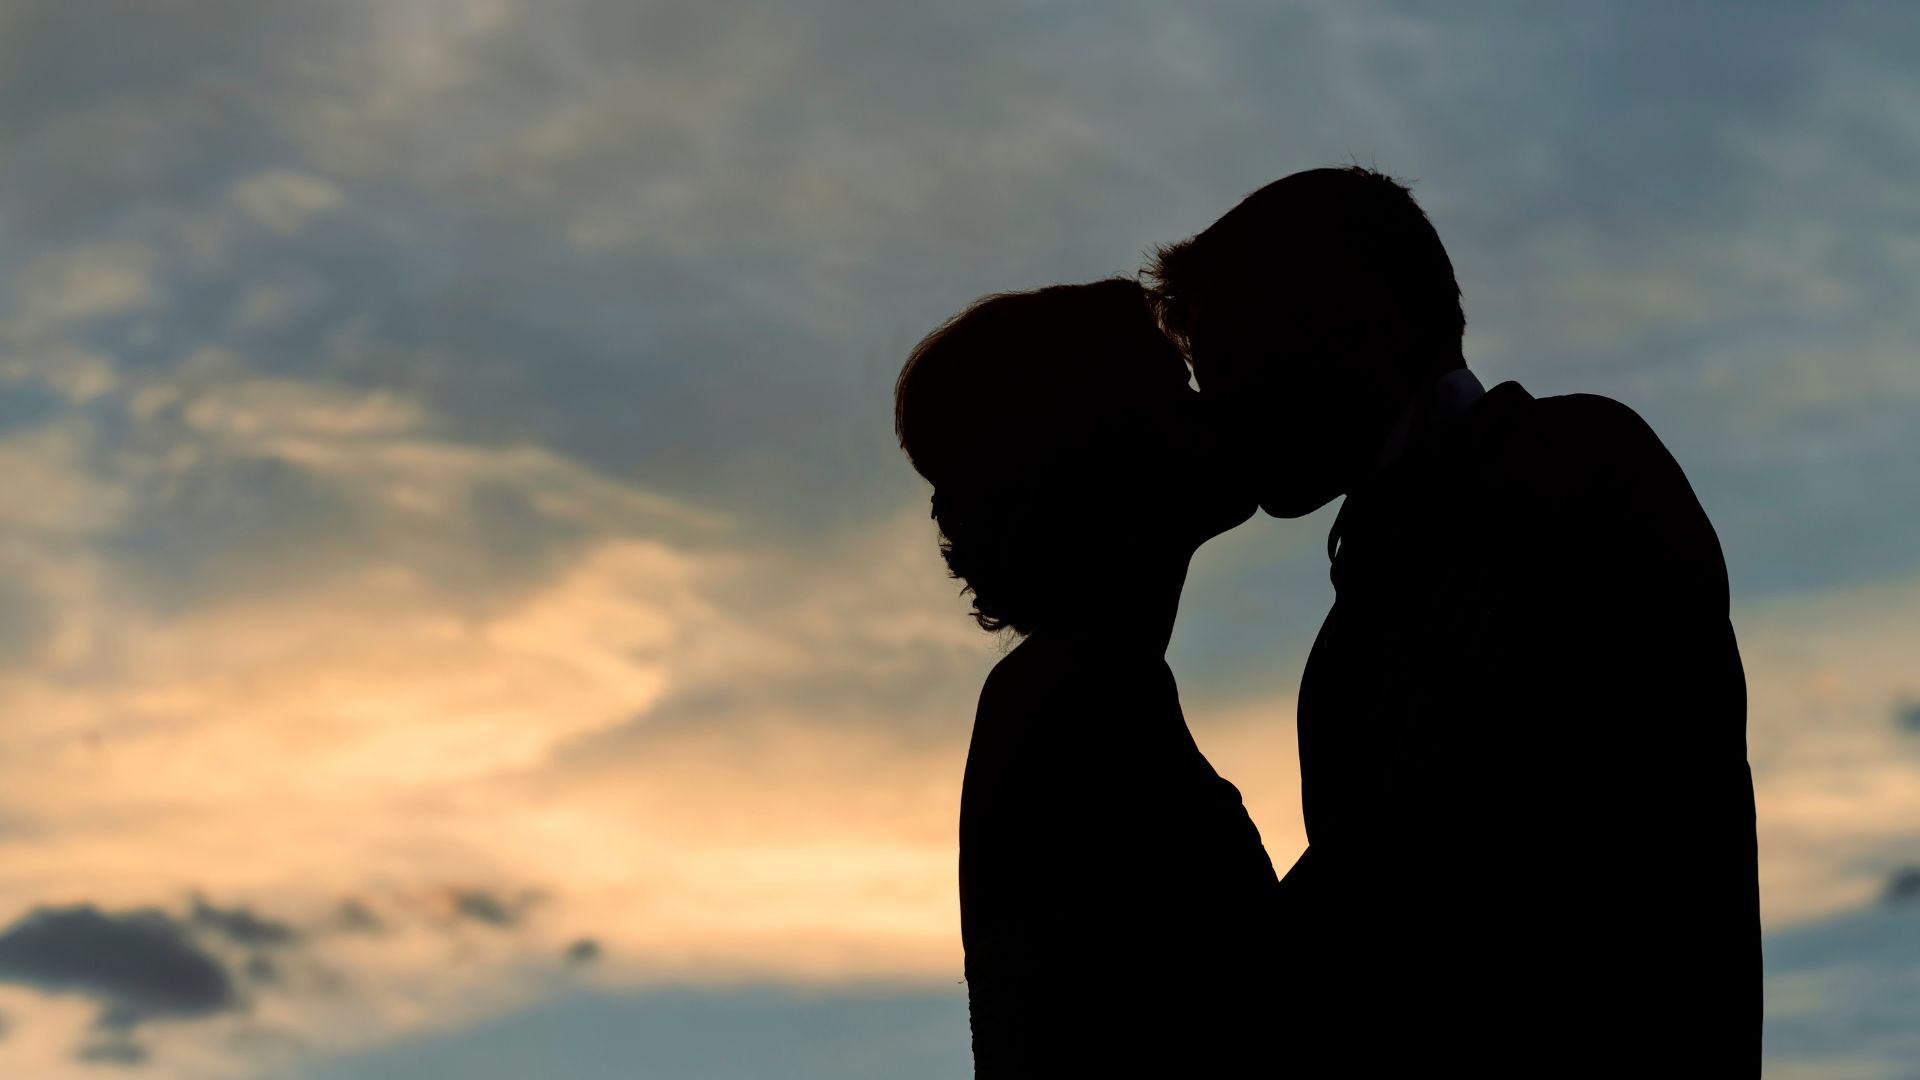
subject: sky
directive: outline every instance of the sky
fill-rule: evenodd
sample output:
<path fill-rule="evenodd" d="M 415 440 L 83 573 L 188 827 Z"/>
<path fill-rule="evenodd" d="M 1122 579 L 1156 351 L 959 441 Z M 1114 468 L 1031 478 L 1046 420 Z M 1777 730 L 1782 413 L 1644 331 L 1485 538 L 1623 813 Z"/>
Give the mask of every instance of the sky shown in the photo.
<path fill-rule="evenodd" d="M 1410 181 L 1450 250 L 1465 296 L 1468 362 L 1486 382 L 1614 396 L 1645 416 L 1687 471 L 1724 544 L 1748 678 L 1768 964 L 1768 1076 L 1909 1079 L 1920 1052 L 1920 557 L 1920 296 L 1918 12 L 1881 4 L 1512 4 L 999 2 L 958 5 L 577 0 L 12 1 L 0 6 L 0 840 L 0 1072 L 66 1078 L 957 1077 L 969 1074 L 953 863 L 959 780 L 978 681 L 1007 645 L 975 629 L 938 559 L 925 488 L 892 441 L 891 380 L 917 338 L 980 294 L 1136 271 L 1149 247 L 1197 232 L 1257 186 L 1299 169 L 1359 161 Z M 1243 793 L 1278 865 L 1302 850 L 1292 693 L 1326 605 L 1325 512 L 1295 522 L 1259 518 L 1200 552 L 1170 654 L 1198 742 Z"/>

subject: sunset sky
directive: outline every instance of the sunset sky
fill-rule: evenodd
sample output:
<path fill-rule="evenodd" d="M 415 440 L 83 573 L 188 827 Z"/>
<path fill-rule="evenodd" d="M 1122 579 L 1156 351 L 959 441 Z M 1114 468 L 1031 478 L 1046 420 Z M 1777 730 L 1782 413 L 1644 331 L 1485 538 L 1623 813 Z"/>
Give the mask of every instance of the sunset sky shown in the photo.
<path fill-rule="evenodd" d="M 1920 128 L 1920 11 L 1872 3 L 1497 4 L 1012 2 L 899 4 L 572 0 L 13 0 L 0 6 L 0 1008 L 0 1075 L 42 1078 L 958 1078 L 969 1074 L 953 862 L 960 773 L 978 681 L 1006 645 L 974 629 L 936 554 L 925 489 L 892 442 L 890 384 L 913 341 L 980 293 L 1133 272 L 1149 246 L 1194 233 L 1269 179 L 1352 160 L 1408 178 L 1454 256 L 1468 317 L 1467 360 L 1486 382 L 1613 395 L 1644 415 L 1686 469 L 1725 546 L 1748 677 L 1769 970 L 1769 1077 L 1900 1078 L 1920 1056 L 1920 904 L 1888 899 L 1920 848 Z M 1201 748 L 1242 789 L 1278 865 L 1302 850 L 1292 693 L 1328 603 L 1324 512 L 1298 522 L 1259 518 L 1201 551 L 1170 655 Z"/>

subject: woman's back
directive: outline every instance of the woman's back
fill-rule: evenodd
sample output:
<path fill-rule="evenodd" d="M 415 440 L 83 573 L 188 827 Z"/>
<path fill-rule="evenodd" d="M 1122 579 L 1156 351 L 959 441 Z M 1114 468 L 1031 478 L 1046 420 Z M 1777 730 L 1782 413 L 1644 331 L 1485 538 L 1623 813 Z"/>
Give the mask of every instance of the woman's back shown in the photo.
<path fill-rule="evenodd" d="M 962 798 L 960 878 L 962 918 L 977 1075 L 1074 1074 L 1105 1064 L 1184 1070 L 1272 1055 L 1263 1037 L 1275 1024 L 1272 993 L 1277 981 L 1277 876 L 1235 788 L 1216 774 L 1188 734 L 1172 674 L 1158 655 L 1129 656 L 1069 640 L 1042 640 L 1043 634 L 1025 642 L 996 667 L 981 694 Z"/>

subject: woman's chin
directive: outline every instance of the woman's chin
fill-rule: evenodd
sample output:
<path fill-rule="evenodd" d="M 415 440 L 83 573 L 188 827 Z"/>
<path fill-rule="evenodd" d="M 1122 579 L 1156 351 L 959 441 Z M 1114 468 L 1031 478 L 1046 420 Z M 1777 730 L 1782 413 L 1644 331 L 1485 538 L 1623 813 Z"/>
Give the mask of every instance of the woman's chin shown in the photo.
<path fill-rule="evenodd" d="M 1252 496 L 1221 502 L 1207 508 L 1206 512 L 1196 517 L 1203 522 L 1200 539 L 1202 543 L 1240 526 L 1252 518 L 1260 507 Z"/>
<path fill-rule="evenodd" d="M 1324 491 L 1303 489 L 1268 493 L 1259 503 L 1259 508 L 1271 516 L 1284 519 L 1297 519 L 1317 511 L 1341 495 L 1338 489 Z"/>

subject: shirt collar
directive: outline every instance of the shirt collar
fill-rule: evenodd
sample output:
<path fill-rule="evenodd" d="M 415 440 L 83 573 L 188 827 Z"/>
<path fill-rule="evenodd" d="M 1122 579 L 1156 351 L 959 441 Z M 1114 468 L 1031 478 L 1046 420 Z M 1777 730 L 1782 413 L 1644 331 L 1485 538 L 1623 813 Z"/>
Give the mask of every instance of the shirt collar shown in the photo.
<path fill-rule="evenodd" d="M 1430 399 L 1430 415 L 1436 425 L 1446 425 L 1465 411 L 1486 394 L 1485 387 L 1471 371 L 1463 366 L 1449 371 L 1441 376 L 1433 386 Z"/>
<path fill-rule="evenodd" d="M 1463 366 L 1444 373 L 1430 386 L 1418 420 L 1423 436 L 1447 427 L 1486 393 L 1484 386 L 1472 372 Z M 1374 470 L 1376 474 L 1396 462 L 1405 452 L 1410 436 L 1404 430 L 1396 430 L 1391 443 L 1387 446 Z"/>
<path fill-rule="evenodd" d="M 1432 384 L 1422 405 L 1423 418 L 1421 435 L 1427 435 L 1450 426 L 1487 394 L 1485 387 L 1472 372 L 1463 366 L 1446 372 Z M 1342 505 L 1329 532 L 1327 550 L 1330 561 L 1334 562 L 1336 589 L 1339 583 L 1337 553 L 1348 512 L 1356 500 L 1350 492 Z M 1396 431 L 1394 441 L 1387 446 L 1373 474 L 1376 478 L 1399 461 L 1405 452 L 1409 437 L 1407 431 Z"/>

